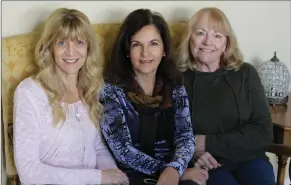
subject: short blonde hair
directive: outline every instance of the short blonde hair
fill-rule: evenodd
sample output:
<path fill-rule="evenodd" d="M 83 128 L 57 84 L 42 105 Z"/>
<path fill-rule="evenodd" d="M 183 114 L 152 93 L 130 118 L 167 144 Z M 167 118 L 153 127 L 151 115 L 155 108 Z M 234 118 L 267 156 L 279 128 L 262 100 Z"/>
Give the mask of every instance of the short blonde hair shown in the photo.
<path fill-rule="evenodd" d="M 61 106 L 61 101 L 64 95 L 64 85 L 58 76 L 55 72 L 56 61 L 55 63 L 53 48 L 57 41 L 68 39 L 82 39 L 86 40 L 88 47 L 87 58 L 85 63 L 80 70 L 78 76 L 78 83 L 77 85 L 80 92 L 81 99 L 86 106 L 88 106 L 90 119 L 96 124 L 97 124 L 102 112 L 102 106 L 97 98 L 104 85 L 102 73 L 103 73 L 103 66 L 102 62 L 98 61 L 98 51 L 96 35 L 87 16 L 78 10 L 72 9 L 61 8 L 55 10 L 49 17 L 45 24 L 43 32 L 37 43 L 35 50 L 35 61 L 38 67 L 38 70 L 34 76 L 34 79 L 41 84 L 48 96 L 52 108 L 55 124 L 66 119 L 65 113 Z"/>
<path fill-rule="evenodd" d="M 196 68 L 196 63 L 191 53 L 190 48 L 190 42 L 191 36 L 196 28 L 198 22 L 202 15 L 207 14 L 209 19 L 209 23 L 213 26 L 214 29 L 223 33 L 227 38 L 227 46 L 225 51 L 221 58 L 221 65 L 230 70 L 238 70 L 243 63 L 243 57 L 239 48 L 238 47 L 237 39 L 229 21 L 224 13 L 220 9 L 213 7 L 209 7 L 198 10 L 198 12 L 194 14 L 188 23 L 187 29 L 183 39 L 178 49 L 177 67 L 179 71 L 183 72 L 188 69 L 192 69 L 192 70 Z"/>

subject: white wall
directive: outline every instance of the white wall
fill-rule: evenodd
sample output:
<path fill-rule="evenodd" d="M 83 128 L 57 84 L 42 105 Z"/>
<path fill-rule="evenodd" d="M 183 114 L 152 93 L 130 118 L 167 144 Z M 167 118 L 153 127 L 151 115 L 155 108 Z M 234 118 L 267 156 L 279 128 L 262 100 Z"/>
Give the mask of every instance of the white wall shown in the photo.
<path fill-rule="evenodd" d="M 54 9 L 60 7 L 75 8 L 82 11 L 88 16 L 92 23 L 111 22 L 119 22 L 131 11 L 138 8 L 148 8 L 160 12 L 169 22 L 173 21 L 188 20 L 193 13 L 199 9 L 206 6 L 215 6 L 222 9 L 228 17 L 236 33 L 240 46 L 245 57 L 245 61 L 256 65 L 257 66 L 272 57 L 274 51 L 277 51 L 278 58 L 286 64 L 290 70 L 291 66 L 291 49 L 290 45 L 291 39 L 290 35 L 291 19 L 291 2 L 250 2 L 212 1 L 179 1 L 181 2 L 167 1 L 111 1 L 106 2 L 104 1 L 87 2 L 69 1 L 26 1 L 22 2 L 12 1 L 3 1 L 2 28 L 2 36 L 5 37 L 28 32 L 34 29 L 39 23 L 43 22 Z M 277 160 L 275 156 L 270 154 L 272 162 L 276 168 Z M 290 182 L 286 175 L 286 185 Z"/>
<path fill-rule="evenodd" d="M 291 69 L 290 38 L 290 2 L 246 2 L 238 2 L 222 1 L 218 2 L 210 1 L 203 2 L 199 1 L 186 1 L 182 2 L 164 1 L 135 1 L 125 1 L 121 2 L 111 1 L 80 2 L 76 1 L 67 2 L 63 1 L 53 1 L 49 2 L 43 1 L 26 1 L 22 2 L 10 1 L 3 2 L 3 31 L 2 36 L 6 37 L 11 35 L 24 33 L 32 30 L 39 23 L 45 20 L 47 17 L 55 8 L 62 7 L 76 8 L 84 12 L 90 19 L 92 23 L 105 22 L 119 22 L 131 11 L 137 8 L 149 8 L 161 12 L 168 21 L 186 20 L 196 11 L 200 8 L 206 6 L 215 6 L 221 8 L 229 18 L 236 33 L 239 41 L 240 46 L 244 54 L 246 61 L 258 65 L 272 57 L 274 51 L 277 51 L 278 57 Z"/>

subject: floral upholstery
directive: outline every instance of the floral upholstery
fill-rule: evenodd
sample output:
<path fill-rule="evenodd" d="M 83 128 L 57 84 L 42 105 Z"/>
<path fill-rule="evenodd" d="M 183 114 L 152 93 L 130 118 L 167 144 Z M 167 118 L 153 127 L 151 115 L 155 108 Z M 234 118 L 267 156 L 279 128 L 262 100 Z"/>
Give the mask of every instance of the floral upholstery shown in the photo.
<path fill-rule="evenodd" d="M 5 156 L 6 172 L 9 177 L 14 177 L 17 173 L 14 163 L 13 156 L 13 144 L 12 140 L 13 136 L 13 125 L 13 99 L 14 91 L 19 82 L 30 75 L 36 68 L 36 66 L 33 60 L 34 48 L 38 39 L 40 35 L 40 31 L 35 31 L 30 33 L 2 38 L 2 111 L 2 116 L 4 127 L 5 152 Z M 112 46 L 115 37 L 117 32 L 120 25 L 119 23 L 113 24 L 94 24 L 93 27 L 96 33 L 98 40 L 99 48 L 101 52 L 100 55 L 100 62 L 106 61 L 106 56 L 110 56 L 109 52 Z M 170 28 L 171 34 L 173 38 L 175 47 L 177 47 L 180 42 L 182 34 L 186 28 L 186 24 L 183 22 L 176 23 L 170 23 Z"/>

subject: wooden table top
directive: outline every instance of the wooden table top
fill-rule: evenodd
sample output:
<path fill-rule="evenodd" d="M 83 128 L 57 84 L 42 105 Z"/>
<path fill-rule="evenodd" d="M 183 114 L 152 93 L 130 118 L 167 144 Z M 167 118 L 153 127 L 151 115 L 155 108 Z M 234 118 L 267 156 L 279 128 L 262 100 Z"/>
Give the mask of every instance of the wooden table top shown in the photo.
<path fill-rule="evenodd" d="M 274 105 L 270 106 L 271 116 L 272 116 L 272 120 L 276 125 L 285 129 L 286 130 L 291 130 L 291 98 L 289 98 L 289 100 L 287 104 L 287 106 L 281 105 Z"/>

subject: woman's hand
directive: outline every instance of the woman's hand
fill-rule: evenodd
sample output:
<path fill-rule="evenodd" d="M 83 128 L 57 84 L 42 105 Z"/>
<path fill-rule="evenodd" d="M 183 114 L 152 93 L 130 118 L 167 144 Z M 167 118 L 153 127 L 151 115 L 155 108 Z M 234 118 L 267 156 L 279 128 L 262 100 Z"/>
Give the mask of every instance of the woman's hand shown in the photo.
<path fill-rule="evenodd" d="M 206 169 L 202 169 L 198 167 L 193 167 L 195 168 L 189 168 L 185 170 L 181 178 L 181 180 L 190 180 L 195 182 L 199 185 L 205 185 L 207 180 L 208 180 L 208 171 Z"/>
<path fill-rule="evenodd" d="M 129 185 L 129 181 L 125 173 L 118 169 L 114 169 L 110 170 L 102 170 L 101 183 L 103 185 Z"/>
<path fill-rule="evenodd" d="M 179 181 L 179 174 L 177 170 L 175 168 L 171 167 L 169 167 L 165 168 L 165 169 L 160 176 L 156 185 L 178 185 Z"/>
<path fill-rule="evenodd" d="M 211 154 L 207 152 L 204 152 L 198 159 L 196 163 L 194 165 L 197 167 L 210 169 L 215 169 L 221 166 Z"/>

